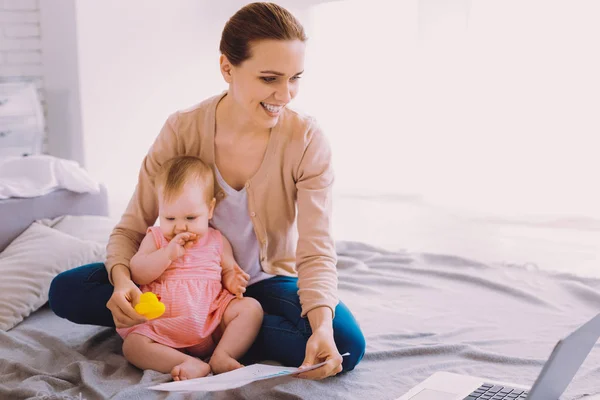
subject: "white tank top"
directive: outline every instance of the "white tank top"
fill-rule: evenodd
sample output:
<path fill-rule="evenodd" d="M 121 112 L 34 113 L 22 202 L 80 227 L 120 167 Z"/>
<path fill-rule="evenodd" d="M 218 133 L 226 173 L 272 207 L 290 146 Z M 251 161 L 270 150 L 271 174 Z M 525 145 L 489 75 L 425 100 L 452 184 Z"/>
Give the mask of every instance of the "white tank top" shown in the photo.
<path fill-rule="evenodd" d="M 238 191 L 229 186 L 222 177 L 220 172 L 215 164 L 215 172 L 216 178 L 221 188 L 227 194 L 224 199 L 220 201 L 215 209 L 210 225 L 221 232 L 229 241 L 233 249 L 233 253 L 236 261 L 243 270 L 250 275 L 249 285 L 274 276 L 263 271 L 260 262 L 260 254 L 259 243 L 257 239 L 249 213 L 247 192 L 245 186 L 242 190 Z"/>

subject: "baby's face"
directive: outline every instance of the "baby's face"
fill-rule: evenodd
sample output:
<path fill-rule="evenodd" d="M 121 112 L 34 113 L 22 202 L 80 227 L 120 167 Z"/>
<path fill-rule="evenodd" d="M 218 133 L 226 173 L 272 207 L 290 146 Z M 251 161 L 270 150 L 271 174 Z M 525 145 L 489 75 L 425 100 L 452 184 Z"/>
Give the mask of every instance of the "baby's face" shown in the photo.
<path fill-rule="evenodd" d="M 159 197 L 159 215 L 160 227 L 165 237 L 170 240 L 176 235 L 182 232 L 189 232 L 197 234 L 199 238 L 205 235 L 208 231 L 209 221 L 212 217 L 214 209 L 214 198 L 212 203 L 207 204 L 204 190 L 201 185 L 194 183 L 187 183 L 184 187 L 182 193 L 168 202 L 165 202 L 161 194 Z"/>

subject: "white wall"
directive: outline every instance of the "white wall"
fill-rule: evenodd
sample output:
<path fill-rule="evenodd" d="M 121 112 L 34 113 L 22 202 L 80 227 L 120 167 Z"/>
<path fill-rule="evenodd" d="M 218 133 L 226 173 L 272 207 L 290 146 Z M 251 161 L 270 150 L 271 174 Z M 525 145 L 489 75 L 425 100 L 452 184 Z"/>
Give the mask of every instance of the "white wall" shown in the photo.
<path fill-rule="evenodd" d="M 0 81 L 6 82 L 19 81 L 28 81 L 33 82 L 38 90 L 38 96 L 45 106 L 45 98 L 42 67 L 42 41 L 40 29 L 40 13 L 38 0 L 5 0 L 0 2 Z"/>
<path fill-rule="evenodd" d="M 77 34 L 84 144 L 85 165 L 90 173 L 108 186 L 111 199 L 111 212 L 118 215 L 126 204 L 135 186 L 141 161 L 169 114 L 179 109 L 188 107 L 213 94 L 220 92 L 224 87 L 218 69 L 218 38 L 231 7 L 212 8 L 209 12 L 207 1 L 183 0 L 165 2 L 161 0 L 132 0 L 125 2 L 118 0 L 109 0 L 100 2 L 83 1 L 77 3 Z"/>
<path fill-rule="evenodd" d="M 462 211 L 504 216 L 557 215 L 600 217 L 600 187 L 596 184 L 600 163 L 597 153 L 600 124 L 597 111 L 600 107 L 600 27 L 600 2 L 593 0 L 572 1 L 566 0 L 477 0 L 407 0 L 395 2 L 384 0 L 348 0 L 315 7 L 313 18 L 316 39 L 309 43 L 308 65 L 301 93 L 303 109 L 316 116 L 332 141 L 337 175 L 337 190 L 358 195 L 390 194 L 395 195 L 415 194 L 434 204 Z"/>
<path fill-rule="evenodd" d="M 40 21 L 42 34 L 43 62 L 43 74 L 47 103 L 46 121 L 47 133 L 47 153 L 62 158 L 75 160 L 81 164 L 85 164 L 81 114 L 79 75 L 79 63 L 77 49 L 77 28 L 75 16 L 75 0 L 55 0 L 53 1 L 41 1 L 40 6 Z"/>

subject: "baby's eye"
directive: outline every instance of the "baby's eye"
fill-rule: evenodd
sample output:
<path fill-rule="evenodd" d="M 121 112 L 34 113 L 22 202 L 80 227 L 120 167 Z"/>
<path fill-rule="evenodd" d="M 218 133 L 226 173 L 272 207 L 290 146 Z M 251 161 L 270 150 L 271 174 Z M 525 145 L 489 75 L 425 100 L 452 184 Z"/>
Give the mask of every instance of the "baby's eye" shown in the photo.
<path fill-rule="evenodd" d="M 194 220 L 197 218 L 195 216 L 191 216 L 186 218 L 188 219 L 186 220 L 191 220 L 189 221 Z"/>
<path fill-rule="evenodd" d="M 170 221 L 174 221 L 176 219 L 172 217 L 167 217 L 166 220 Z"/>

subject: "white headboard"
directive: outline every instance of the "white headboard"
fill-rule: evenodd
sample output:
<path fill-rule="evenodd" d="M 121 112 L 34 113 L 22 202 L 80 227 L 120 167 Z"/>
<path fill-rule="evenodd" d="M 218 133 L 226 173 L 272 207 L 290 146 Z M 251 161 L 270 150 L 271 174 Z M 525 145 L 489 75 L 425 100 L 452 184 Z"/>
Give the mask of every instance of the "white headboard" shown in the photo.
<path fill-rule="evenodd" d="M 96 194 L 89 193 L 81 194 L 65 190 L 58 190 L 43 196 L 31 198 L 12 198 L 0 201 L 0 252 L 32 223 L 36 220 L 46 218 L 55 218 L 62 215 L 91 215 L 108 216 L 108 195 L 105 187 L 101 185 L 101 191 Z"/>

